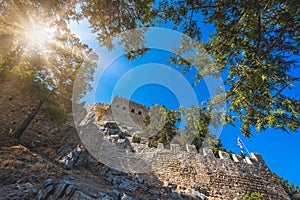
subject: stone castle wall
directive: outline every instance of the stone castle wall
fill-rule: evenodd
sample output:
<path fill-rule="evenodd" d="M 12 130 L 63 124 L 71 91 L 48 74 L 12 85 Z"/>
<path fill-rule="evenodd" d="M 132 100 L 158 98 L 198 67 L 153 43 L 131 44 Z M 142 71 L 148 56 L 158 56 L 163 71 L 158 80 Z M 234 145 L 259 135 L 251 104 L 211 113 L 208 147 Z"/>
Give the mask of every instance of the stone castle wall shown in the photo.
<path fill-rule="evenodd" d="M 290 199 L 286 193 L 276 180 L 274 176 L 265 163 L 262 157 L 258 154 L 252 153 L 250 157 L 241 158 L 241 156 L 233 154 L 231 155 L 225 152 L 219 152 L 219 158 L 216 158 L 211 149 L 203 149 L 203 154 L 198 154 L 194 145 L 187 145 L 187 151 L 179 151 L 180 147 L 176 144 L 171 144 L 170 149 L 165 149 L 161 143 L 156 150 L 151 149 L 153 153 L 149 162 L 161 168 L 155 171 L 155 177 L 162 181 L 168 181 L 189 188 L 193 186 L 199 186 L 205 189 L 210 196 L 218 196 L 218 195 L 224 199 L 240 199 L 247 194 L 254 192 L 259 192 L 263 194 L 265 199 Z M 139 146 L 142 144 L 134 144 Z"/>
<path fill-rule="evenodd" d="M 107 109 L 105 115 L 100 120 L 99 118 L 96 120 L 107 121 L 115 121 L 118 125 L 119 126 L 125 126 L 132 127 L 134 130 L 139 131 L 137 130 L 142 130 L 143 126 L 143 122 L 144 118 L 148 115 L 149 109 L 147 106 L 134 102 L 118 96 L 115 96 L 112 103 Z M 96 105 L 97 108 L 97 105 L 104 107 L 101 103 Z"/>
<path fill-rule="evenodd" d="M 187 145 L 186 151 L 180 151 L 180 146 L 176 144 L 171 144 L 170 149 L 166 149 L 163 144 L 159 144 L 157 148 L 149 148 L 147 144 L 130 143 L 134 149 L 136 154 L 141 158 L 143 158 L 141 163 L 135 163 L 138 165 L 148 163 L 154 171 L 149 178 L 148 174 L 144 174 L 145 179 L 150 180 L 166 182 L 171 182 L 191 189 L 192 186 L 198 186 L 205 189 L 210 196 L 220 196 L 221 199 L 240 199 L 247 194 L 254 192 L 259 192 L 263 194 L 265 199 L 289 199 L 287 194 L 276 180 L 273 174 L 265 163 L 262 157 L 258 154 L 252 153 L 250 157 L 241 158 L 243 157 L 234 154 L 230 155 L 225 152 L 219 152 L 219 158 L 216 158 L 211 149 L 203 149 L 203 154 L 198 153 L 195 146 L 191 145 Z M 129 108 L 139 109 L 148 114 L 148 108 L 125 99 L 117 97 L 113 102 L 105 116 L 100 121 L 104 123 L 108 121 L 120 120 L 118 124 L 132 126 L 132 122 L 128 123 L 128 118 Z M 119 113 L 117 116 L 110 112 L 114 109 L 116 109 L 115 113 Z M 129 105 L 125 110 L 119 105 Z M 146 115 L 141 115 L 140 123 Z M 153 182 L 152 185 L 160 184 Z M 133 105 L 131 108 L 129 102 Z M 119 109 L 123 111 L 118 112 Z"/>
<path fill-rule="evenodd" d="M 224 199 L 241 199 L 241 197 L 252 192 L 260 192 L 264 194 L 264 199 L 290 199 L 276 180 L 260 155 L 252 153 L 251 157 L 243 159 L 237 155 L 229 155 L 224 152 L 220 152 L 220 158 L 215 158 L 211 150 L 204 149 L 203 155 L 198 154 L 195 147 L 190 145 L 187 146 L 187 151 L 179 151 L 179 146 L 174 144 L 170 144 L 171 149 L 166 149 L 161 143 L 157 149 L 151 149 L 145 144 L 139 144 L 131 143 L 138 153 L 150 154 L 150 162 L 158 166 L 158 170 L 150 174 L 156 176 L 152 179 L 149 174 L 141 175 L 150 180 L 168 181 L 189 188 L 193 185 L 203 188 L 212 196 L 220 195 Z M 22 91 L 22 87 L 16 82 L 12 81 L 0 82 L 0 133 L 10 134 L 21 124 L 35 106 L 38 101 L 27 95 Z M 148 107 L 127 100 L 120 97 L 116 97 L 110 106 L 104 105 L 98 106 L 107 108 L 106 115 L 100 120 L 115 120 L 112 116 L 117 117 L 119 124 L 136 127 L 138 129 L 142 124 L 144 118 L 148 112 Z M 31 135 L 38 133 L 43 138 L 47 141 L 47 135 L 52 134 L 57 127 L 40 113 L 34 119 L 24 134 L 22 140 L 27 139 L 31 142 Z M 132 120 L 128 124 L 128 115 Z M 131 112 L 133 108 L 135 112 Z"/>

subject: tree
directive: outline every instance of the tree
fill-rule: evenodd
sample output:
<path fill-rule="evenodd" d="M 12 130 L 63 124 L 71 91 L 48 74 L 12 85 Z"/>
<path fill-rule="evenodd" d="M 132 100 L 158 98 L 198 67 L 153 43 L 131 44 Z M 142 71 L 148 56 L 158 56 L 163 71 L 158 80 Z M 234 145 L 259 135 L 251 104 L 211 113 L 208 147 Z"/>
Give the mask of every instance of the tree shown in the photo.
<path fill-rule="evenodd" d="M 154 0 L 139 0 L 131 1 L 115 0 L 111 1 L 95 0 L 87 0 L 83 1 L 79 1 L 80 11 L 73 16 L 74 20 L 88 19 L 93 33 L 99 33 L 97 39 L 100 45 L 105 45 L 109 49 L 113 49 L 112 39 L 118 34 L 124 31 L 133 29 L 141 27 L 147 27 L 153 25 L 154 15 L 155 17 L 155 11 L 153 6 Z M 122 38 L 121 42 L 124 46 L 126 50 L 130 51 L 131 47 L 142 49 L 144 47 L 143 42 L 143 35 L 137 33 L 134 38 L 126 38 L 126 36 Z M 132 55 L 132 57 L 141 52 L 128 52 L 129 59 Z"/>
<path fill-rule="evenodd" d="M 251 128 L 255 126 L 256 132 L 270 127 L 281 129 L 285 131 L 296 131 L 300 124 L 299 115 L 299 100 L 288 96 L 285 91 L 291 87 L 295 81 L 299 81 L 299 77 L 291 73 L 294 69 L 299 68 L 299 62 L 295 59 L 299 54 L 299 45 L 300 41 L 297 35 L 299 35 L 299 9 L 295 7 L 296 1 L 282 2 L 278 1 L 227 1 L 177 1 L 167 5 L 165 0 L 160 5 L 161 19 L 168 20 L 174 22 L 174 27 L 178 27 L 190 36 L 196 39 L 200 39 L 200 27 L 197 22 L 197 18 L 196 13 L 201 12 L 204 16 L 204 22 L 213 24 L 216 28 L 216 32 L 211 34 L 210 41 L 205 44 L 206 51 L 213 56 L 215 64 L 219 72 L 229 72 L 224 84 L 228 88 L 225 99 L 217 97 L 208 101 L 207 109 L 210 111 L 211 106 L 224 101 L 229 104 L 229 111 L 224 117 L 228 124 L 234 121 L 233 115 L 238 115 L 238 118 L 241 123 L 241 130 L 244 135 L 251 136 Z M 199 57 L 195 56 L 192 60 L 196 62 Z M 187 68 L 191 67 L 187 64 Z"/>
<path fill-rule="evenodd" d="M 139 134 L 138 137 L 134 137 L 137 143 L 141 137 L 149 138 L 149 147 L 157 147 L 158 143 L 163 143 L 165 146 L 171 143 L 179 144 L 182 150 L 186 150 L 186 145 L 189 144 L 195 145 L 198 151 L 200 152 L 202 148 L 208 148 L 212 149 L 215 155 L 218 156 L 218 150 L 226 151 L 222 146 L 220 139 L 217 139 L 216 135 L 211 133 L 208 127 L 211 121 L 211 118 L 209 114 L 205 112 L 203 112 L 195 106 L 185 110 L 182 106 L 179 110 L 170 110 L 163 106 L 157 105 L 153 105 L 150 110 L 149 115 L 145 117 L 144 124 L 144 133 Z M 184 119 L 185 123 L 184 128 L 181 129 L 175 126 L 179 123 Z"/>
<path fill-rule="evenodd" d="M 151 25 L 173 25 L 174 29 L 180 30 L 197 41 L 201 41 L 201 22 L 213 24 L 215 29 L 210 38 L 203 46 L 208 53 L 213 58 L 215 66 L 213 70 L 206 66 L 206 70 L 198 66 L 199 70 L 206 73 L 197 75 L 197 83 L 206 75 L 216 75 L 216 71 L 226 74 L 224 82 L 227 97 L 221 96 L 208 100 L 203 108 L 209 113 L 213 111 L 216 104 L 225 103 L 229 105 L 229 111 L 223 115 L 222 121 L 230 125 L 237 119 L 241 122 L 240 128 L 243 134 L 250 137 L 254 127 L 257 132 L 271 128 L 281 129 L 287 132 L 297 130 L 300 125 L 299 114 L 299 99 L 289 96 L 287 92 L 299 78 L 291 72 L 299 67 L 299 31 L 299 16 L 298 1 L 294 0 L 284 2 L 277 0 L 268 1 L 264 0 L 258 2 L 253 0 L 239 1 L 227 0 L 205 1 L 187 0 L 173 1 L 163 0 L 158 2 L 150 1 L 140 1 L 128 2 L 120 1 L 108 3 L 101 1 L 87 1 L 81 4 L 82 12 L 80 16 L 88 18 L 93 31 L 99 33 L 99 44 L 111 46 L 111 38 L 118 33 L 130 29 L 140 27 L 147 27 Z M 202 58 L 196 52 L 193 57 L 185 58 L 178 57 L 171 60 L 188 71 Z M 133 58 L 140 53 L 146 53 L 142 50 L 143 37 L 139 36 L 134 42 L 124 39 L 122 41 L 125 47 L 138 46 L 140 51 L 136 52 L 129 51 L 129 58 Z M 110 12 L 103 12 L 105 6 L 110 8 Z M 113 11 L 117 20 L 110 15 Z M 184 53 L 185 49 L 177 50 Z M 201 55 L 204 52 L 197 52 Z M 234 118 L 236 114 L 238 118 Z"/>
<path fill-rule="evenodd" d="M 289 196 L 292 200 L 299 200 L 300 198 L 300 190 L 298 186 L 294 186 L 294 184 L 290 183 L 286 180 L 284 178 L 280 177 L 274 173 L 275 178 L 276 178 L 279 183 Z"/>
<path fill-rule="evenodd" d="M 178 132 L 178 128 L 174 125 L 181 120 L 180 112 L 176 110 L 170 110 L 163 106 L 157 105 L 153 105 L 150 110 L 149 115 L 149 117 L 146 117 L 144 123 L 145 124 L 144 133 L 140 135 L 149 138 L 149 147 L 157 147 L 158 143 L 162 143 L 165 145 L 169 145 L 174 137 Z"/>
<path fill-rule="evenodd" d="M 180 117 L 184 122 L 184 128 L 177 130 L 178 134 L 174 137 L 172 142 L 180 145 L 182 150 L 186 150 L 186 145 L 189 144 L 195 145 L 198 152 L 202 152 L 202 148 L 207 148 L 212 149 L 216 157 L 220 156 L 219 155 L 219 151 L 228 151 L 223 148 L 220 139 L 217 138 L 216 134 L 210 132 L 209 125 L 212 124 L 217 125 L 213 123 L 215 117 L 211 115 L 204 110 L 195 105 L 190 108 L 186 109 L 182 107 L 179 109 Z"/>
<path fill-rule="evenodd" d="M 184 129 L 181 133 L 181 138 L 177 139 L 182 142 L 183 142 L 184 145 L 189 144 L 194 144 L 199 151 L 205 139 L 210 133 L 210 131 L 208 127 L 210 123 L 211 119 L 211 117 L 209 113 L 205 112 L 201 109 L 200 110 L 197 106 L 193 106 L 185 111 L 181 108 L 183 117 L 184 115 L 185 121 L 185 125 Z"/>
<path fill-rule="evenodd" d="M 81 43 L 79 39 L 71 33 L 67 26 L 67 21 L 68 15 L 64 12 L 60 14 L 66 6 L 71 6 L 70 2 L 64 3 L 59 1 L 53 2 L 51 5 L 43 2 L 17 1 L 4 1 L 0 3 L 1 11 L 0 13 L 1 37 L 6 42 L 1 44 L 1 58 L 0 73 L 8 72 L 16 74 L 26 82 L 26 86 L 31 88 L 30 92 L 38 99 L 38 103 L 35 108 L 15 131 L 14 136 L 19 139 L 34 117 L 42 108 L 46 102 L 46 106 L 43 111 L 57 121 L 66 121 L 67 112 L 71 112 L 71 100 L 74 80 L 79 69 L 83 68 L 87 70 L 86 76 L 82 81 L 83 93 L 87 91 L 91 80 L 95 64 L 97 57 L 87 45 Z M 68 7 L 68 13 L 72 11 L 72 7 Z M 53 16 L 53 12 L 58 13 Z"/>
<path fill-rule="evenodd" d="M 157 2 L 152 0 L 122 1 L 81 0 L 57 1 L 37 1 L 31 2 L 25 0 L 21 1 L 1 1 L 1 15 L 8 16 L 5 20 L 1 20 L 1 27 L 11 27 L 7 30 L 22 32 L 22 27 L 15 23 L 9 23 L 5 21 L 28 19 L 28 11 L 33 10 L 37 11 L 32 16 L 43 13 L 41 18 L 47 19 L 56 18 L 53 22 L 59 26 L 65 26 L 69 20 L 76 20 L 87 19 L 91 25 L 92 32 L 98 33 L 98 43 L 112 49 L 112 38 L 117 34 L 130 29 L 142 27 L 172 25 L 174 29 L 180 30 L 197 41 L 201 41 L 201 22 L 213 24 L 215 29 L 208 42 L 204 43 L 203 47 L 213 59 L 215 66 L 213 70 L 206 66 L 197 66 L 202 73 L 198 74 L 196 82 L 200 81 L 205 75 L 216 75 L 216 71 L 227 75 L 224 84 L 226 89 L 226 96 L 219 96 L 208 100 L 202 108 L 204 112 L 210 113 L 216 111 L 216 105 L 226 102 L 229 106 L 229 111 L 221 116 L 224 123 L 231 124 L 237 119 L 241 122 L 240 128 L 243 134 L 250 137 L 254 127 L 257 132 L 270 128 L 277 128 L 288 132 L 297 130 L 300 124 L 299 115 L 299 99 L 289 96 L 287 92 L 299 78 L 291 72 L 299 67 L 299 30 L 299 16 L 298 1 L 294 0 L 284 2 L 277 0 L 268 1 L 264 0 L 258 2 L 253 0 L 240 1 L 226 0 L 206 1 L 186 0 L 174 1 L 162 0 Z M 144 45 L 143 34 L 137 33 L 134 38 L 124 35 L 121 41 L 128 53 L 127 58 L 134 59 L 137 55 L 145 53 L 148 49 Z M 17 53 L 25 46 L 17 36 L 10 40 L 11 34 L 7 31 L 1 30 L 1 40 L 6 41 L 7 47 L 0 48 L 1 52 L 8 49 L 11 54 Z M 193 57 L 187 58 L 178 57 L 172 61 L 188 71 L 201 59 L 202 52 L 196 52 Z M 178 48 L 178 52 L 187 50 Z M 9 48 L 11 44 L 16 48 Z M 15 19 L 15 15 L 21 16 Z M 11 17 L 8 13 L 13 13 Z M 202 67 L 206 67 L 204 71 Z M 236 114 L 238 118 L 234 118 Z"/>

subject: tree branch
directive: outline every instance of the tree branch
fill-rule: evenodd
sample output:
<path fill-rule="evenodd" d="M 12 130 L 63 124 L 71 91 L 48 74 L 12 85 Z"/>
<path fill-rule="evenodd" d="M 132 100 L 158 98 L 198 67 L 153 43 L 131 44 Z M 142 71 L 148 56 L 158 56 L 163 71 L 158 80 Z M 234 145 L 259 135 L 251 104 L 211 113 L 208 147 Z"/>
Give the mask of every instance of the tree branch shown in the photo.
<path fill-rule="evenodd" d="M 280 34 L 279 36 L 278 36 L 273 44 L 274 45 L 272 45 L 268 48 L 264 54 L 265 55 L 261 55 L 260 59 L 262 59 L 266 57 L 266 56 L 270 54 L 270 53 L 277 45 L 280 41 L 284 35 L 287 28 L 287 25 L 290 23 L 288 23 L 281 29 Z"/>

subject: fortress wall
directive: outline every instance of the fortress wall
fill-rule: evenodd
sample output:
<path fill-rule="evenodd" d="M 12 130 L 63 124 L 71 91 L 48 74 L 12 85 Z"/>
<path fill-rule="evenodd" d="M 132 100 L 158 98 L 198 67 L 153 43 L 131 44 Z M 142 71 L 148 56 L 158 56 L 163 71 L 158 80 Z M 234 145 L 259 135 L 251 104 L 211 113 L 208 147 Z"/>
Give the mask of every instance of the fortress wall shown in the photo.
<path fill-rule="evenodd" d="M 112 103 L 106 111 L 105 116 L 100 120 L 103 121 L 116 121 L 116 123 L 120 126 L 126 126 L 131 127 L 135 130 L 142 130 L 144 118 L 148 115 L 149 109 L 147 106 L 134 102 L 118 96 L 115 96 Z"/>
<path fill-rule="evenodd" d="M 143 154 L 148 156 L 154 168 L 159 167 L 154 173 L 153 180 L 167 181 L 190 188 L 193 183 L 205 189 L 212 197 L 222 193 L 222 198 L 227 199 L 240 199 L 246 194 L 253 192 L 260 192 L 264 194 L 264 199 L 290 199 L 278 183 L 260 155 L 255 153 L 244 159 L 237 155 L 230 155 L 224 152 L 219 153 L 220 158 L 216 158 L 210 149 L 204 149 L 202 154 L 197 153 L 195 146 L 187 145 L 187 151 L 180 151 L 179 145 L 173 144 L 170 145 L 170 149 L 166 149 L 162 144 L 159 144 L 157 149 L 148 148 L 146 144 L 133 144 L 131 145 L 136 149 L 140 149 Z M 0 132 L 8 134 L 13 132 L 24 120 L 35 106 L 38 101 L 27 95 L 22 90 L 21 85 L 13 81 L 7 81 L 0 84 Z M 109 119 L 109 112 L 116 115 L 120 121 L 126 125 L 129 115 L 132 120 L 128 125 L 141 125 L 142 121 L 148 112 L 148 107 L 135 103 L 117 96 L 110 106 L 99 104 L 98 107 L 105 107 L 107 110 L 103 119 Z M 40 113 L 34 119 L 24 134 L 24 137 L 31 141 L 30 135 L 40 133 L 41 138 L 47 139 L 47 135 L 52 134 L 56 126 Z M 125 110 L 118 112 L 112 110 L 119 109 L 121 105 L 125 105 Z M 132 113 L 130 109 L 135 109 Z M 143 175 L 147 177 L 147 173 Z M 148 180 L 151 181 L 151 176 Z"/>
<path fill-rule="evenodd" d="M 157 148 L 151 148 L 146 144 L 131 143 L 131 145 L 142 160 L 137 159 L 134 165 L 146 165 L 154 170 L 154 173 L 145 174 L 141 174 L 151 185 L 159 185 L 163 182 L 170 182 L 184 187 L 188 190 L 191 190 L 193 184 L 200 187 L 201 191 L 207 192 L 210 196 L 219 197 L 222 199 L 241 199 L 247 194 L 254 192 L 259 192 L 263 194 L 265 199 L 289 199 L 288 195 L 278 183 L 261 156 L 254 153 L 249 157 L 242 158 L 241 156 L 233 154 L 231 155 L 225 152 L 219 152 L 219 158 L 216 158 L 211 150 L 207 149 L 203 149 L 203 154 L 198 153 L 195 146 L 187 144 L 186 151 L 180 151 L 179 145 L 175 144 L 171 144 L 169 149 L 165 148 L 163 144 L 159 144 Z M 130 113 L 130 108 L 140 109 L 146 113 L 148 108 L 143 107 L 139 104 L 130 103 L 130 101 L 122 98 L 116 97 L 104 116 L 102 120 L 113 121 L 115 120 L 121 124 L 133 127 L 136 122 L 128 120 L 128 116 L 136 113 Z M 124 160 L 119 164 L 128 162 L 128 159 L 122 157 Z M 118 158 L 122 153 L 114 152 Z M 125 110 L 120 105 L 125 105 Z"/>
<path fill-rule="evenodd" d="M 238 155 L 230 155 L 225 152 L 219 152 L 220 158 L 216 158 L 211 149 L 203 149 L 203 155 L 197 153 L 196 148 L 192 145 L 187 145 L 187 151 L 179 151 L 179 145 L 175 144 L 171 144 L 171 149 L 165 149 L 163 145 L 159 143 L 159 147 L 155 150 L 152 149 L 153 153 L 151 158 L 149 161 L 153 166 L 159 168 L 154 172 L 157 178 L 162 181 L 167 181 L 190 188 L 194 184 L 206 188 L 206 190 L 212 197 L 219 194 L 226 199 L 241 199 L 245 194 L 249 194 L 253 192 L 259 192 L 264 194 L 264 199 L 289 199 L 289 197 L 278 183 L 260 155 L 252 153 L 251 157 L 242 158 Z"/>

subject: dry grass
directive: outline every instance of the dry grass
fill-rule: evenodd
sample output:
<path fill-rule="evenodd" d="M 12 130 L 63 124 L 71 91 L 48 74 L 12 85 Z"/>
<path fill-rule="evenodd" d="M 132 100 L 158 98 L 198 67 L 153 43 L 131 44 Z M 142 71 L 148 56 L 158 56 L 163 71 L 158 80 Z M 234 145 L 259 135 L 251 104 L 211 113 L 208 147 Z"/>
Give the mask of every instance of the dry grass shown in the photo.
<path fill-rule="evenodd" d="M 32 182 L 35 186 L 40 187 L 42 183 L 46 178 L 50 177 L 55 178 L 55 177 L 59 178 L 65 176 L 66 174 L 63 169 L 58 166 L 54 163 L 41 157 L 40 155 L 33 153 L 27 148 L 21 145 L 17 145 L 9 147 L 0 147 L 0 185 L 4 185 L 11 184 L 18 182 Z"/>
<path fill-rule="evenodd" d="M 100 120 L 105 114 L 107 109 L 100 107 L 98 109 L 97 107 L 96 118 L 98 120 Z"/>
<path fill-rule="evenodd" d="M 0 163 L 0 168 L 13 169 L 22 167 L 23 163 L 22 161 L 16 160 L 1 160 Z"/>

